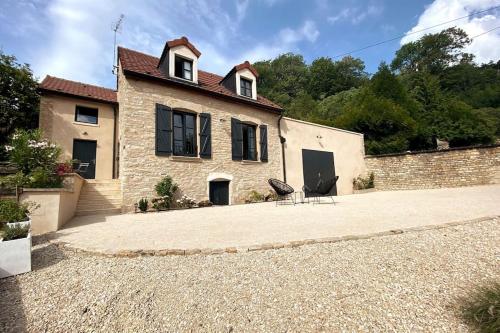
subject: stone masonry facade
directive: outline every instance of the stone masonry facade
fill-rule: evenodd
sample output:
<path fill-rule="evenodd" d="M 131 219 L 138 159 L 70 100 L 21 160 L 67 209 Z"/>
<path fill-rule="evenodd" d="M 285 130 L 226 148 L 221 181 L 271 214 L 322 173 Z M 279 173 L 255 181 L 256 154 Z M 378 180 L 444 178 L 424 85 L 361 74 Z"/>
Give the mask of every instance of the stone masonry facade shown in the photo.
<path fill-rule="evenodd" d="M 279 115 L 254 107 L 226 101 L 209 96 L 159 83 L 127 77 L 120 70 L 118 79 L 119 125 L 119 173 L 121 182 L 123 202 L 123 211 L 130 211 L 134 209 L 134 204 L 143 197 L 150 198 L 156 196 L 154 187 L 164 176 L 170 175 L 179 186 L 178 195 L 186 194 L 198 201 L 208 199 L 209 195 L 209 180 L 222 179 L 230 181 L 229 191 L 231 204 L 242 203 L 252 189 L 264 194 L 269 191 L 268 178 L 282 178 L 282 166 L 281 147 L 277 126 Z M 159 156 L 155 155 L 155 107 L 156 103 L 198 114 L 204 112 L 211 114 L 212 134 L 212 159 L 202 159 L 197 157 Z M 268 162 L 254 161 L 233 161 L 231 151 L 231 117 L 237 118 L 241 121 L 257 125 L 266 124 L 268 129 Z M 199 116 L 198 118 L 197 135 L 199 132 Z M 260 150 L 257 137 L 257 149 Z"/>
<path fill-rule="evenodd" d="M 438 188 L 493 184 L 500 184 L 500 144 L 495 146 L 468 148 L 458 148 L 439 151 L 395 154 L 380 156 L 366 156 L 365 161 L 368 172 L 373 172 L 375 176 L 375 188 L 379 190 L 392 190 Z"/>

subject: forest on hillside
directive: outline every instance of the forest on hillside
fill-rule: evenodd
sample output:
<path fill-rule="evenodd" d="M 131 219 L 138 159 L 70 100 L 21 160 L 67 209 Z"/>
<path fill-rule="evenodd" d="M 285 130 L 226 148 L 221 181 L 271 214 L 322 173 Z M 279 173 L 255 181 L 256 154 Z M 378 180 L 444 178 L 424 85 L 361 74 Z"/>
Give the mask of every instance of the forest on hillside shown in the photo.
<path fill-rule="evenodd" d="M 472 41 L 463 30 L 453 27 L 434 34 L 428 34 L 416 41 L 403 45 L 396 53 L 390 65 L 382 62 L 374 75 L 367 74 L 362 59 L 347 56 L 337 62 L 327 57 L 318 58 L 310 64 L 305 63 L 303 56 L 291 53 L 283 54 L 272 60 L 256 62 L 254 66 L 259 73 L 259 93 L 284 107 L 286 116 L 363 133 L 365 137 L 366 154 L 378 154 L 431 149 L 436 148 L 436 139 L 448 141 L 451 147 L 478 145 L 495 143 L 500 137 L 500 61 L 479 65 L 474 62 L 474 56 L 463 51 Z"/>

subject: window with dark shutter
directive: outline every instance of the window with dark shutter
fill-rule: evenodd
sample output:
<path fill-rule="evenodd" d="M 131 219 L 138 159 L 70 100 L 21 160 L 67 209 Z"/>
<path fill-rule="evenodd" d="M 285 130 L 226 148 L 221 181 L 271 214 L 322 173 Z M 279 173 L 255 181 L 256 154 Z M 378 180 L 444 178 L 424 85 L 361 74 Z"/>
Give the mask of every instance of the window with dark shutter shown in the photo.
<path fill-rule="evenodd" d="M 200 157 L 205 158 L 211 158 L 211 118 L 210 114 L 206 113 L 201 113 L 200 116 Z"/>
<path fill-rule="evenodd" d="M 260 159 L 263 163 L 268 161 L 268 153 L 267 126 L 265 125 L 260 125 Z"/>
<path fill-rule="evenodd" d="M 163 105 L 157 104 L 156 107 L 156 134 L 155 149 L 156 155 L 170 155 L 172 152 L 172 110 L 168 107 Z"/>
<path fill-rule="evenodd" d="M 242 150 L 243 146 L 242 141 L 243 143 L 242 128 L 241 123 L 238 119 L 234 118 L 231 118 L 231 130 L 232 152 L 232 159 L 235 160 L 242 160 L 243 156 L 243 152 Z"/>
<path fill-rule="evenodd" d="M 257 160 L 256 141 L 256 126 L 249 124 L 243 123 L 241 124 L 242 132 L 242 160 Z"/>
<path fill-rule="evenodd" d="M 196 156 L 197 152 L 196 141 L 196 115 L 190 113 L 182 112 L 174 110 L 173 115 L 173 154 L 181 156 Z"/>

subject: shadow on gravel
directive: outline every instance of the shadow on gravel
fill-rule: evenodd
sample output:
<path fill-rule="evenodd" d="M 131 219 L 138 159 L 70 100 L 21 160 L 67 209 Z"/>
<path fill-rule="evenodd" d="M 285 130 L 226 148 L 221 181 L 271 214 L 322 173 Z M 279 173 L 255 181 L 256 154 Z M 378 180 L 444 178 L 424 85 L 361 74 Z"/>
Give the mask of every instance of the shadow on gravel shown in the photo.
<path fill-rule="evenodd" d="M 27 332 L 26 328 L 27 324 L 26 317 L 24 312 L 21 292 L 18 281 L 16 277 L 9 277 L 7 278 L 0 279 L 0 332 Z"/>
<path fill-rule="evenodd" d="M 32 271 L 43 269 L 50 266 L 54 265 L 63 260 L 67 258 L 63 251 L 62 251 L 55 245 L 48 242 L 49 236 L 35 236 L 33 239 L 32 262 Z"/>

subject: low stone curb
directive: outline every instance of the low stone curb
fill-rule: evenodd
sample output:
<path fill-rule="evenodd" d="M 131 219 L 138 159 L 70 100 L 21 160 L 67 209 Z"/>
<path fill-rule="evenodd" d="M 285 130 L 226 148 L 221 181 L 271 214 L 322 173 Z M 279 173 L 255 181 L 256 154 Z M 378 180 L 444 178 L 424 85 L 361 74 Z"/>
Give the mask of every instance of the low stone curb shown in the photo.
<path fill-rule="evenodd" d="M 359 235 L 350 235 L 335 237 L 328 237 L 295 241 L 291 241 L 286 243 L 267 243 L 237 248 L 236 247 L 216 248 L 190 249 L 173 249 L 151 250 L 132 250 L 110 251 L 98 249 L 84 248 L 76 247 L 56 239 L 49 239 L 50 243 L 70 251 L 81 253 L 106 257 L 119 257 L 130 258 L 142 256 L 166 256 L 175 255 L 179 256 L 196 255 L 218 255 L 226 253 L 232 254 L 259 251 L 274 250 L 286 248 L 297 248 L 305 245 L 331 243 L 367 239 L 401 234 L 406 233 L 440 229 L 468 224 L 476 223 L 494 219 L 500 217 L 500 215 L 495 215 L 463 221 L 450 222 L 442 224 L 412 227 Z"/>

